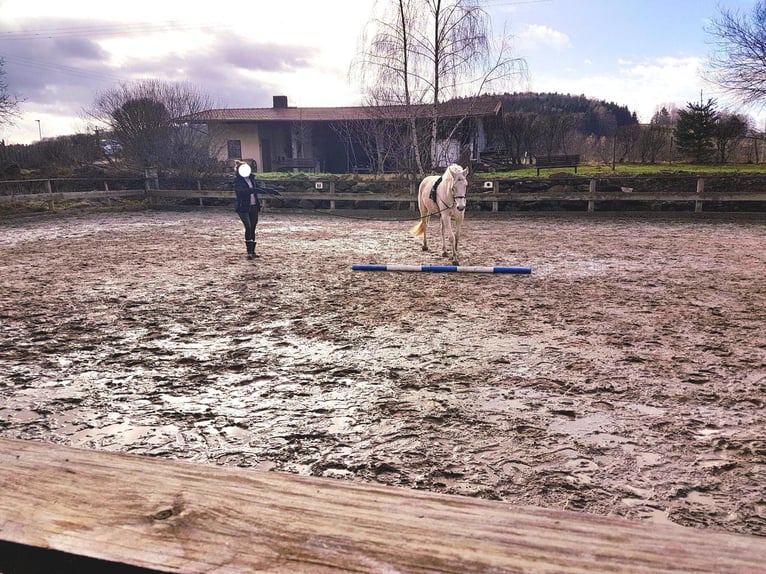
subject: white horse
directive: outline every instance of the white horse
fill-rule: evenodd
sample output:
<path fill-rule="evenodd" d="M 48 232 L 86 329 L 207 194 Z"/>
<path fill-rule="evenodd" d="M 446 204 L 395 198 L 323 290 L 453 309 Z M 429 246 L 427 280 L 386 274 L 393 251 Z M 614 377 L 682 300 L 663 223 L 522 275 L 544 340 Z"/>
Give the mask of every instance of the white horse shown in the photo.
<path fill-rule="evenodd" d="M 468 169 L 456 164 L 449 165 L 442 176 L 427 176 L 420 183 L 418 193 L 418 203 L 421 216 L 420 220 L 410 231 L 415 236 L 423 236 L 422 251 L 428 251 L 427 234 L 427 229 L 431 214 L 440 214 L 440 226 L 442 238 L 442 256 L 447 257 L 446 240 L 449 236 L 452 255 L 453 265 L 459 265 L 459 241 L 466 205 L 466 194 Z M 432 192 L 434 185 L 437 185 L 434 199 Z"/>

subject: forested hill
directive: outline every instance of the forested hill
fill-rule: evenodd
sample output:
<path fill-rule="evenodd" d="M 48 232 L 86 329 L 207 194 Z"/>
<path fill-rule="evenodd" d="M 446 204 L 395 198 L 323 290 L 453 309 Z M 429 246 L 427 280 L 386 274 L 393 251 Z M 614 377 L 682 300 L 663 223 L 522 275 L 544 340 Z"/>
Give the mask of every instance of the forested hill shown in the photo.
<path fill-rule="evenodd" d="M 562 113 L 579 115 L 580 130 L 586 133 L 599 134 L 610 124 L 609 128 L 638 124 L 638 120 L 635 112 L 631 112 L 625 105 L 621 106 L 614 103 L 590 99 L 583 95 L 575 96 L 567 94 L 527 92 L 523 93 L 503 94 L 499 96 L 503 104 L 502 113 L 523 113 L 546 114 Z"/>

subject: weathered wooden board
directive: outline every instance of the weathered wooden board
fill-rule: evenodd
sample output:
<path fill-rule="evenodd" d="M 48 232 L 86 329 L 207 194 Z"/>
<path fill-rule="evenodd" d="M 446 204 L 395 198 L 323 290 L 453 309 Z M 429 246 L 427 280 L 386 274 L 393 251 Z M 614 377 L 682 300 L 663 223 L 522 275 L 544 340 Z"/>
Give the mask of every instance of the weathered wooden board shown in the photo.
<path fill-rule="evenodd" d="M 132 455 L 74 449 L 40 442 L 0 439 L 0 540 L 170 572 L 292 572 L 452 572 L 586 573 L 601 572 L 688 573 L 762 573 L 766 564 L 766 539 L 634 522 L 579 513 L 512 506 L 505 503 L 334 480 L 148 458 Z"/>
<path fill-rule="evenodd" d="M 638 192 L 634 193 L 612 192 L 561 191 L 519 192 L 480 192 L 467 195 L 468 203 L 494 203 L 503 202 L 516 203 L 574 201 L 583 202 L 617 201 L 673 203 L 684 202 L 766 202 L 766 192 Z M 79 192 L 24 194 L 0 196 L 0 204 L 18 201 L 57 201 L 144 196 L 150 199 L 165 198 L 218 198 L 234 200 L 234 192 L 229 190 L 212 190 L 196 189 L 174 190 L 150 190 L 136 189 L 107 191 L 101 190 Z M 308 190 L 304 192 L 284 192 L 277 199 L 289 200 L 376 202 L 415 202 L 416 197 L 406 192 L 396 193 L 337 193 L 324 191 Z M 266 202 L 276 201 L 271 196 L 263 195 L 262 200 Z"/>
<path fill-rule="evenodd" d="M 66 201 L 88 199 L 121 198 L 128 197 L 145 196 L 145 190 L 94 190 L 92 191 L 68 192 L 20 194 L 0 196 L 0 203 L 7 203 L 19 201 Z"/>
<path fill-rule="evenodd" d="M 468 203 L 493 202 L 506 202 L 519 203 L 549 201 L 643 201 L 666 202 L 761 202 L 766 201 L 766 192 L 756 192 L 697 193 L 691 192 L 638 192 L 634 193 L 612 192 L 545 191 L 520 193 L 506 192 L 501 193 L 491 192 L 481 192 L 467 195 Z M 336 193 L 309 190 L 305 192 L 283 192 L 277 200 L 352 201 L 404 202 L 416 200 L 415 196 L 405 193 Z M 211 190 L 152 190 L 148 192 L 149 197 L 166 198 L 182 198 L 205 197 L 234 198 L 233 191 Z M 275 199 L 265 194 L 261 200 L 273 201 Z"/>

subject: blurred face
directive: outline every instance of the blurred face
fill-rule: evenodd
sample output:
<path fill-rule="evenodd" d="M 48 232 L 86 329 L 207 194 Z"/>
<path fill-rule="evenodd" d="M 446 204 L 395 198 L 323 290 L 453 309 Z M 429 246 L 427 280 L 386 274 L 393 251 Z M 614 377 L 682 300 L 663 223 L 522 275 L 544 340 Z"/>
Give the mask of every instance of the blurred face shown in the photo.
<path fill-rule="evenodd" d="M 245 163 L 239 165 L 237 169 L 238 174 L 243 177 L 246 178 L 251 174 L 251 169 L 249 165 Z"/>

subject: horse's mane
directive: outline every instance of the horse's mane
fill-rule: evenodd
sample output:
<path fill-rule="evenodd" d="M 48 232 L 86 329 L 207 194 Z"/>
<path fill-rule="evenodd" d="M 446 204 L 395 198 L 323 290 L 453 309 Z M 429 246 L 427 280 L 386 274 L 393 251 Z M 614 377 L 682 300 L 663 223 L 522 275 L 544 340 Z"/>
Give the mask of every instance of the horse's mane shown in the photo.
<path fill-rule="evenodd" d="M 463 169 L 460 165 L 452 163 L 448 166 L 445 171 L 442 177 L 442 180 L 447 182 L 451 186 L 454 179 L 454 174 L 463 171 Z"/>

